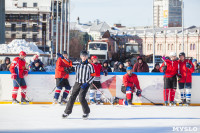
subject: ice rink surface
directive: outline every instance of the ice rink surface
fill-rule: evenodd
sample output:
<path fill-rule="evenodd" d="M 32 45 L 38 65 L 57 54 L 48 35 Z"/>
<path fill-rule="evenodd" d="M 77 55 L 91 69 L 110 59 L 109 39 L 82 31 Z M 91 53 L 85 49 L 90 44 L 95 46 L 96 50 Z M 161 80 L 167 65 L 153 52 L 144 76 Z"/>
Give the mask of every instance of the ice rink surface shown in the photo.
<path fill-rule="evenodd" d="M 90 105 L 91 112 L 88 120 L 82 120 L 82 107 L 79 105 L 75 105 L 72 114 L 66 119 L 62 119 L 61 116 L 66 106 L 56 105 L 0 105 L 0 132 L 5 133 L 70 133 L 109 133 L 136 133 L 145 132 L 150 133 L 161 132 L 176 132 L 179 128 L 179 131 L 184 128 L 186 129 L 190 129 L 190 132 L 200 132 L 200 107 L 195 106 L 185 107 L 176 107 L 154 106 L 137 106 L 127 107 L 123 106 L 101 105 Z"/>

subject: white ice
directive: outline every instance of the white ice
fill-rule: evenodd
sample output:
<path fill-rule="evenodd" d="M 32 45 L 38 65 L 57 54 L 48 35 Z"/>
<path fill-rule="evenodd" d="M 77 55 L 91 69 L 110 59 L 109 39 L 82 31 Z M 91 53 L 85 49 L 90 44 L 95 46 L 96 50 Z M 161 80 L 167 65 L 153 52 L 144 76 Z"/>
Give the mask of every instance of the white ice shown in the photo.
<path fill-rule="evenodd" d="M 138 106 L 128 107 L 122 106 L 100 105 L 90 105 L 91 112 L 88 120 L 82 120 L 82 107 L 79 105 L 75 105 L 71 114 L 68 119 L 62 119 L 61 116 L 66 106 L 56 105 L 0 105 L 0 132 L 6 133 L 9 132 L 15 132 L 22 133 L 26 132 L 31 133 L 67 133 L 65 132 L 76 133 L 80 132 L 83 133 L 90 133 L 88 132 L 97 133 L 122 133 L 145 132 L 173 132 L 173 127 L 187 127 L 196 128 L 199 130 L 196 132 L 200 132 L 200 107 L 195 106 L 185 107 L 176 107 L 154 106 Z"/>

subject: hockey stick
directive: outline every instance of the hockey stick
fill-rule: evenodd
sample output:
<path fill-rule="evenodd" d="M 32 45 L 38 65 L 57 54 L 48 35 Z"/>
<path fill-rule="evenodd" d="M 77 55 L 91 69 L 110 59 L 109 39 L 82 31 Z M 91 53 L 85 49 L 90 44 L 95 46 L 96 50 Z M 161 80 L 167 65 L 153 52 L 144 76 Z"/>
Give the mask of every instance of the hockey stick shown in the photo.
<path fill-rule="evenodd" d="M 144 96 L 142 94 L 141 96 L 150 102 L 155 105 L 163 106 L 163 104 L 158 104 L 153 102 Z"/>
<path fill-rule="evenodd" d="M 105 93 L 102 93 L 92 82 L 92 84 L 104 97 L 108 100 L 111 105 L 115 105 L 103 94 Z"/>
<path fill-rule="evenodd" d="M 30 99 L 26 94 L 22 88 L 21 87 L 19 83 L 16 79 L 14 79 L 18 85 L 21 89 L 21 91 L 27 98 L 29 102 L 33 101 L 33 98 L 31 101 Z"/>
<path fill-rule="evenodd" d="M 56 88 L 58 86 L 53 87 L 55 88 L 48 94 L 52 94 Z M 59 84 L 61 83 L 64 78 L 67 74 L 67 72 L 60 81 Z"/>

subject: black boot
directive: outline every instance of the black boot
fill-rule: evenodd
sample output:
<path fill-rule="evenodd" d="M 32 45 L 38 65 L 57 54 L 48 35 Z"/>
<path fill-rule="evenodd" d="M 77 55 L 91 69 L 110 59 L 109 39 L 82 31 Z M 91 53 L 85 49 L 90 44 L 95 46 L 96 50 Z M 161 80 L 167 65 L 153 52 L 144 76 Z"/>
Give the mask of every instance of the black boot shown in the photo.
<path fill-rule="evenodd" d="M 65 119 L 70 115 L 65 113 L 64 113 L 62 116 L 63 119 Z"/>
<path fill-rule="evenodd" d="M 118 104 L 119 102 L 119 98 L 118 97 L 114 97 L 113 104 Z"/>
<path fill-rule="evenodd" d="M 82 118 L 84 119 L 82 120 L 87 120 L 89 115 L 90 114 L 83 114 Z"/>
<path fill-rule="evenodd" d="M 29 104 L 29 101 L 24 98 L 21 98 L 21 103 L 24 103 Z"/>
<path fill-rule="evenodd" d="M 18 100 L 14 99 L 12 100 L 12 104 L 18 104 L 20 102 Z"/>

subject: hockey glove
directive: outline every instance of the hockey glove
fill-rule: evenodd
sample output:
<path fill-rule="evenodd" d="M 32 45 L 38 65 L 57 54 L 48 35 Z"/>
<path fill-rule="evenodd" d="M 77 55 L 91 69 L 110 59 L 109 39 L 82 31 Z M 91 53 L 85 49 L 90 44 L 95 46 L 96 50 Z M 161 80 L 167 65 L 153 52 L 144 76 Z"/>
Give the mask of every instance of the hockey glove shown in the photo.
<path fill-rule="evenodd" d="M 142 92 L 139 88 L 136 93 L 136 94 L 139 98 L 141 96 L 141 92 Z"/>
<path fill-rule="evenodd" d="M 24 76 L 28 76 L 28 70 L 24 70 L 23 74 Z"/>
<path fill-rule="evenodd" d="M 167 66 L 163 66 L 162 69 L 165 73 L 165 70 L 166 72 Z"/>
<path fill-rule="evenodd" d="M 108 74 L 107 70 L 105 70 L 103 71 L 104 75 L 105 76 L 109 75 Z"/>
<path fill-rule="evenodd" d="M 64 59 L 64 56 L 62 54 L 58 53 L 56 54 L 63 59 Z"/>
<path fill-rule="evenodd" d="M 190 69 L 191 67 L 192 69 L 192 65 L 191 64 L 187 62 L 186 65 L 186 67 Z"/>
<path fill-rule="evenodd" d="M 12 80 L 13 79 L 17 79 L 17 74 L 13 73 L 11 75 Z"/>
<path fill-rule="evenodd" d="M 81 85 L 81 89 L 85 90 L 89 85 L 88 83 L 85 83 Z"/>
<path fill-rule="evenodd" d="M 69 70 L 66 66 L 64 69 L 64 71 L 68 74 L 69 74 Z"/>

